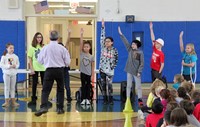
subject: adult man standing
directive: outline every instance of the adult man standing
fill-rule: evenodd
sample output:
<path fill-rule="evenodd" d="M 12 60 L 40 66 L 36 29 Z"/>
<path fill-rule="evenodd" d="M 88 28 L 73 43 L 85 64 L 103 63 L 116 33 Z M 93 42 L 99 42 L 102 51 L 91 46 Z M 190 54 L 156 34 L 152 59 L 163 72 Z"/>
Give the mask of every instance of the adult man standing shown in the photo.
<path fill-rule="evenodd" d="M 62 46 L 58 44 L 57 40 L 59 36 L 57 31 L 51 31 L 50 34 L 50 40 L 51 40 L 49 44 L 43 48 L 38 56 L 38 62 L 42 64 L 46 67 L 46 71 L 44 76 L 44 80 L 42 88 L 42 94 L 40 110 L 35 113 L 36 116 L 39 116 L 43 114 L 48 112 L 47 104 L 49 95 L 51 91 L 54 81 L 55 79 L 57 83 L 57 113 L 59 114 L 63 114 L 64 112 L 63 108 L 64 102 L 64 67 L 65 67 L 69 66 L 70 62 L 70 57 L 68 51 Z"/>

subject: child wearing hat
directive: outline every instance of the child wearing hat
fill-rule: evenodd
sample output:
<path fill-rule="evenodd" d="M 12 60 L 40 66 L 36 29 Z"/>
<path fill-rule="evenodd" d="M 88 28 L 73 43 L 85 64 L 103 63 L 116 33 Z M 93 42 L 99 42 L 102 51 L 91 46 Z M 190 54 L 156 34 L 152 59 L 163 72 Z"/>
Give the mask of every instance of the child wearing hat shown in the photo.
<path fill-rule="evenodd" d="M 153 28 L 153 24 L 151 21 L 149 26 L 150 28 L 150 30 L 151 38 L 153 46 L 153 51 L 151 59 L 151 68 L 152 82 L 157 78 L 161 78 L 161 74 L 163 70 L 164 66 L 164 53 L 162 52 L 162 48 L 164 45 L 164 41 L 160 38 L 159 37 L 156 41 L 155 38 Z"/>
<path fill-rule="evenodd" d="M 130 99 L 130 95 L 131 91 L 133 76 L 135 81 L 137 93 L 138 95 L 138 99 L 139 105 L 143 105 L 142 100 L 142 95 L 141 80 L 141 76 L 144 65 L 144 56 L 143 51 L 139 49 L 141 46 L 142 45 L 140 41 L 136 40 L 133 40 L 131 45 L 126 38 L 122 33 L 120 27 L 118 27 L 118 31 L 123 42 L 128 52 L 128 57 L 125 68 L 125 72 L 127 72 L 127 85 L 126 89 L 127 99 Z M 127 103 L 127 100 L 126 101 Z"/>

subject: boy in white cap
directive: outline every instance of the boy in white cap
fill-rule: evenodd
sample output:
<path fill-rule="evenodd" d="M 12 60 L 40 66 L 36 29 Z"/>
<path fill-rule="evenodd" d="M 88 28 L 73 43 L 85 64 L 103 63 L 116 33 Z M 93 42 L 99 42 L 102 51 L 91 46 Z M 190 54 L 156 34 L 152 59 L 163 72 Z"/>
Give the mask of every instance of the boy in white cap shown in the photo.
<path fill-rule="evenodd" d="M 155 38 L 153 28 L 153 24 L 151 21 L 149 26 L 150 28 L 150 30 L 151 38 L 153 46 L 153 51 L 151 61 L 151 68 L 152 82 L 157 78 L 161 78 L 161 74 L 164 67 L 164 53 L 162 52 L 162 48 L 164 45 L 164 41 L 160 38 L 159 37 L 156 41 Z"/>

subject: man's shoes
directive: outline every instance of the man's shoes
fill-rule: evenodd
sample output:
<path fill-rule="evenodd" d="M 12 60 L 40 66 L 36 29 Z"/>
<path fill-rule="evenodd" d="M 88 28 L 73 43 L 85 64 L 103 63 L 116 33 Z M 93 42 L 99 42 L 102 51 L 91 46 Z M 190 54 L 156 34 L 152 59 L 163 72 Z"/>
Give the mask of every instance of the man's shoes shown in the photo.
<path fill-rule="evenodd" d="M 47 104 L 48 109 L 52 107 L 52 102 L 48 101 Z"/>
<path fill-rule="evenodd" d="M 35 111 L 35 116 L 42 116 L 40 115 L 44 114 L 48 112 L 48 109 L 46 108 L 41 108 L 41 109 L 36 112 Z"/>
<path fill-rule="evenodd" d="M 28 101 L 28 106 L 36 105 L 36 101 L 30 101 L 29 103 Z"/>
<path fill-rule="evenodd" d="M 58 108 L 57 110 L 57 114 L 64 114 L 65 111 L 62 109 Z"/>

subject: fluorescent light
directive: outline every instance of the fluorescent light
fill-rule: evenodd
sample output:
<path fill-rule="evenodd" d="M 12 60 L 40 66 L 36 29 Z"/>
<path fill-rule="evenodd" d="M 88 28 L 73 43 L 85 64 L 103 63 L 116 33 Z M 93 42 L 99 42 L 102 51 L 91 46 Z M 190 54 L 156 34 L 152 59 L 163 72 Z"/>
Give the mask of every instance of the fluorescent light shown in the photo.
<path fill-rule="evenodd" d="M 87 24 L 89 22 L 87 21 L 78 21 L 78 24 Z"/>

